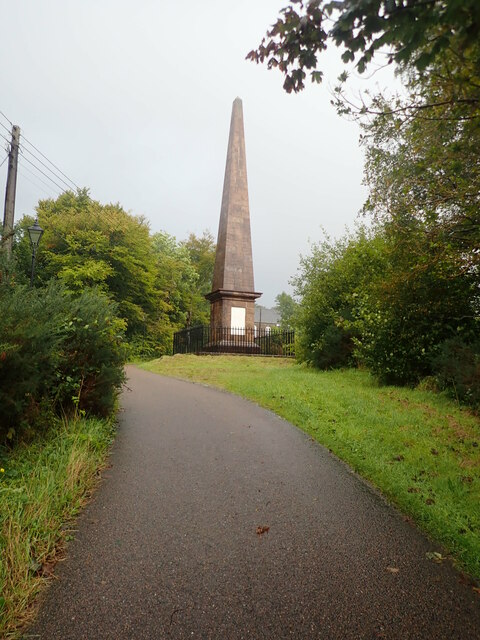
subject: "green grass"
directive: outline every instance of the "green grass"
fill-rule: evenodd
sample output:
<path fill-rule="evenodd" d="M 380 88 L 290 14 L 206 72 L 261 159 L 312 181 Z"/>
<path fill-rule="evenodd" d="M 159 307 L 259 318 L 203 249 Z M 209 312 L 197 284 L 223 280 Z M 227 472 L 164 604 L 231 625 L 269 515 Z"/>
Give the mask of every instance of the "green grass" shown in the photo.
<path fill-rule="evenodd" d="M 61 557 L 63 545 L 71 536 L 73 519 L 86 500 L 96 481 L 98 469 L 103 465 L 113 434 L 113 421 L 93 419 L 81 419 L 58 425 L 29 445 L 19 445 L 12 452 L 0 451 L 0 638 L 13 639 L 20 636 L 20 628 L 33 617 L 35 598 L 50 574 L 56 561 Z"/>
<path fill-rule="evenodd" d="M 238 356 L 173 356 L 138 365 L 160 374 L 204 383 L 225 389 L 250 399 L 284 417 L 327 447 L 375 486 L 436 541 L 442 544 L 459 566 L 475 578 L 480 579 L 480 420 L 442 395 L 416 389 L 379 386 L 367 372 L 352 369 L 324 372 L 313 370 L 289 360 Z"/>

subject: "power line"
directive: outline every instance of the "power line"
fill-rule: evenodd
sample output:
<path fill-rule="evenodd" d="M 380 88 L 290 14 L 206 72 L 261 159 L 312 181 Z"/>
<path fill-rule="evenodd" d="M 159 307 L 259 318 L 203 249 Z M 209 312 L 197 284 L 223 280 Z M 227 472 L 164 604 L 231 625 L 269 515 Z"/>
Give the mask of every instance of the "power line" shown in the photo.
<path fill-rule="evenodd" d="M 71 185 L 66 182 L 63 178 L 58 175 L 46 164 L 32 152 L 23 145 L 21 143 L 20 148 L 22 155 L 24 151 L 25 152 L 29 153 L 32 157 L 44 167 L 58 179 L 66 185 L 67 189 L 71 190 L 72 189 Z M 74 183 L 72 182 L 72 184 L 76 184 Z"/>
<path fill-rule="evenodd" d="M 62 179 L 66 178 L 78 191 L 81 188 L 66 174 L 42 152 L 29 140 L 22 134 L 22 142 L 27 143 L 64 177 L 62 178 L 58 175 L 51 169 L 32 152 L 26 149 L 24 145 L 24 150 L 30 154 L 59 180 L 67 185 L 70 190 L 71 186 Z M 12 122 L 0 109 L 0 114 L 13 126 Z M 0 122 L 0 126 L 10 133 L 10 129 Z"/>
<path fill-rule="evenodd" d="M 34 167 L 39 172 L 59 188 L 62 193 L 66 191 L 66 190 L 41 169 L 31 161 L 23 155 L 23 159 Z"/>
<path fill-rule="evenodd" d="M 23 137 L 23 141 L 30 145 L 30 146 L 34 149 L 45 159 L 71 183 L 78 189 L 80 190 L 80 187 L 70 178 L 57 166 L 34 145 L 24 136 Z"/>
<path fill-rule="evenodd" d="M 29 172 L 37 180 L 43 184 L 49 189 L 52 190 L 52 186 L 45 181 L 41 178 L 28 167 L 23 164 L 23 156 L 19 159 L 21 160 L 20 165 L 24 170 Z"/>
<path fill-rule="evenodd" d="M 7 154 L 3 160 L 0 164 L 0 168 L 1 168 L 8 158 L 8 152 Z"/>
<path fill-rule="evenodd" d="M 6 136 L 5 136 L 1 133 L 0 134 L 0 135 L 10 146 L 11 142 Z"/>
<path fill-rule="evenodd" d="M 13 125 L 13 124 L 11 120 L 0 110 L 0 115 L 1 115 L 9 122 L 12 127 Z"/>
<path fill-rule="evenodd" d="M 10 128 L 6 126 L 1 122 L 0 121 L 0 126 L 2 126 L 6 131 L 10 133 L 11 132 Z"/>
<path fill-rule="evenodd" d="M 49 192 L 45 189 L 37 184 L 31 179 L 26 175 L 23 172 L 23 170 L 28 169 L 24 166 L 22 166 L 22 171 L 19 171 L 20 176 L 21 174 L 22 179 L 27 180 L 31 184 L 42 191 L 49 197 L 51 197 L 51 192 Z"/>

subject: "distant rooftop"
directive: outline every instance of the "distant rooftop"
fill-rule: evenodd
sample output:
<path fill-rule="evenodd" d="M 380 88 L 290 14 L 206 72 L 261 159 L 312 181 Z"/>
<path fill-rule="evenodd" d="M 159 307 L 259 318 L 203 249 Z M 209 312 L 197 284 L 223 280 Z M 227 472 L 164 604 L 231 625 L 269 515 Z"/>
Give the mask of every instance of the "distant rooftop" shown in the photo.
<path fill-rule="evenodd" d="M 257 323 L 264 323 L 274 325 L 279 325 L 281 320 L 280 315 L 275 308 L 267 308 L 260 305 L 255 305 L 254 322 Z"/>

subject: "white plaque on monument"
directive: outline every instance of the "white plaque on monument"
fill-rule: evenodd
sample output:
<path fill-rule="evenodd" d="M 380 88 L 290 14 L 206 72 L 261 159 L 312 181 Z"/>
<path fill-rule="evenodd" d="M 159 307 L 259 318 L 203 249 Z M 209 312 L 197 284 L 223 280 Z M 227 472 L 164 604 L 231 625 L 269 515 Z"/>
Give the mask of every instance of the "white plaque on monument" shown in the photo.
<path fill-rule="evenodd" d="M 246 309 L 243 307 L 231 307 L 231 329 L 232 335 L 245 335 L 246 317 Z"/>

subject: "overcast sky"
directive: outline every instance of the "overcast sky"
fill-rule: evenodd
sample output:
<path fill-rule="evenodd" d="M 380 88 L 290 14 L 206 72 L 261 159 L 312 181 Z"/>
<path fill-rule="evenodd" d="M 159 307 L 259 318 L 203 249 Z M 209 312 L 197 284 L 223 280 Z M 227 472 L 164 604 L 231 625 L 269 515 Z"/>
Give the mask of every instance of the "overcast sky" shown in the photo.
<path fill-rule="evenodd" d="M 21 133 L 78 185 L 90 188 L 92 197 L 104 203 L 120 202 L 127 211 L 148 217 L 152 231 L 164 230 L 180 239 L 207 229 L 217 236 L 232 102 L 237 95 L 243 99 L 253 250 L 256 289 L 265 293 L 259 302 L 271 307 L 278 292 L 291 291 L 288 281 L 298 268 L 300 254 L 309 252 L 309 243 L 322 239 L 322 227 L 333 236 L 341 235 L 345 225 L 352 225 L 366 195 L 362 182 L 362 155 L 358 145 L 359 126 L 338 117 L 330 103 L 329 82 L 332 86 L 343 67 L 335 50 L 324 58 L 326 81 L 322 86 L 309 84 L 301 95 L 288 95 L 283 92 L 281 74 L 245 60 L 246 53 L 257 45 L 287 0 L 69 0 L 0 0 L 2 22 L 0 111 L 21 128 Z M 17 194 L 16 218 L 32 212 L 40 197 L 56 197 L 60 190 L 21 157 Z M 0 169 L 0 189 L 5 192 L 6 162 Z M 0 127 L 0 133 L 8 137 L 7 129 Z M 9 128 L 8 122 L 0 116 L 0 122 Z"/>

